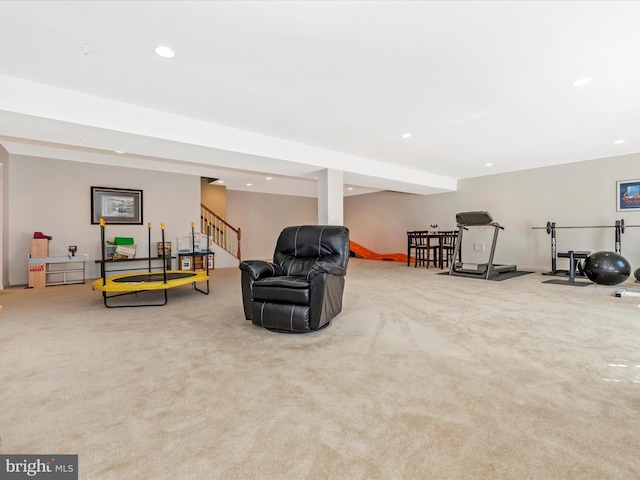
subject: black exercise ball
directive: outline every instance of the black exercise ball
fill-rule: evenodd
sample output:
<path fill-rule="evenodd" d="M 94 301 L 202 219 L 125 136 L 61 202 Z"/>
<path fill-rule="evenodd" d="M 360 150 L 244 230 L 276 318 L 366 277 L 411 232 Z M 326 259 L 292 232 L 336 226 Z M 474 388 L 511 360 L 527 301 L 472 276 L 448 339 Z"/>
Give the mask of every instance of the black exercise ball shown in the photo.
<path fill-rule="evenodd" d="M 589 254 L 584 261 L 583 270 L 586 276 L 594 283 L 605 285 L 615 285 L 623 282 L 631 275 L 631 267 L 628 261 L 623 257 L 617 253 L 605 251 L 600 251 Z"/>
<path fill-rule="evenodd" d="M 636 279 L 636 281 L 640 282 L 640 268 L 639 268 L 635 270 L 634 275 Z"/>

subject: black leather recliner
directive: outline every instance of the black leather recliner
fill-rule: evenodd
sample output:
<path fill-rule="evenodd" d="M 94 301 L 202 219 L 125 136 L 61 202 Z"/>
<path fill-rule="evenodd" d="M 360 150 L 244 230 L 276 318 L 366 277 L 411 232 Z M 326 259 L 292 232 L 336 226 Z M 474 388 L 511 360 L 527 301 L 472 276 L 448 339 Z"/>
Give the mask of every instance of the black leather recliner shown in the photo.
<path fill-rule="evenodd" d="M 321 329 L 329 325 L 331 321 L 342 309 L 342 300 L 349 255 L 349 229 L 343 226 L 315 225 L 286 227 L 281 233 L 276 245 L 272 262 L 257 260 L 244 261 L 240 264 L 243 302 L 245 318 L 254 324 L 271 330 L 287 332 L 307 332 Z"/>

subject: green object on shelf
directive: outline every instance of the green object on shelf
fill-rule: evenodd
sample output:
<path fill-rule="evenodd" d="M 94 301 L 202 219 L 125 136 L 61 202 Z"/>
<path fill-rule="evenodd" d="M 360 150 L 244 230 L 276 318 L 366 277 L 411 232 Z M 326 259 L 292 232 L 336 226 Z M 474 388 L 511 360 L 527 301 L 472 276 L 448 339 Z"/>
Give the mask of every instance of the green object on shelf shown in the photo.
<path fill-rule="evenodd" d="M 134 239 L 130 237 L 115 237 L 114 240 L 114 244 L 117 245 L 134 245 Z"/>

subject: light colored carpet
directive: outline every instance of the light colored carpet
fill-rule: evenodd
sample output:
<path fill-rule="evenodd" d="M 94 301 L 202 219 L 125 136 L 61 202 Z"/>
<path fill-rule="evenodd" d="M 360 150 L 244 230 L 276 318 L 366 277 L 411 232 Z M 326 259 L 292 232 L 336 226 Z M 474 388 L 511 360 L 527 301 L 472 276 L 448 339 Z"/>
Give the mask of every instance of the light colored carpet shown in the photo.
<path fill-rule="evenodd" d="M 614 298 L 616 287 L 592 286 L 580 288 L 541 284 L 548 278 L 536 273 L 500 282 L 435 275 L 439 270 L 408 267 L 400 263 L 350 259 L 343 312 L 326 330 L 306 335 L 277 334 L 251 325 L 242 316 L 239 270 L 231 269 L 213 271 L 210 296 L 204 296 L 187 286 L 171 290 L 166 307 L 106 309 L 99 293 L 86 284 L 35 289 L 11 288 L 0 292 L 4 312 L 0 316 L 0 453 L 78 453 L 80 479 L 640 479 L 640 298 Z"/>

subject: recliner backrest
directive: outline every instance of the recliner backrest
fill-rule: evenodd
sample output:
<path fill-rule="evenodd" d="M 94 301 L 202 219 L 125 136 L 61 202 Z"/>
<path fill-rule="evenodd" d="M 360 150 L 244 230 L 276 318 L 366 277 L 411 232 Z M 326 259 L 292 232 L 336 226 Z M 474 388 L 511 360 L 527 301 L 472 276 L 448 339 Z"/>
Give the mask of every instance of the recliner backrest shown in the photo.
<path fill-rule="evenodd" d="M 286 275 L 297 276 L 305 276 L 319 262 L 334 264 L 346 269 L 349 257 L 349 232 L 348 227 L 328 225 L 304 225 L 285 228 L 281 233 L 276 244 L 273 261 L 281 267 Z"/>

